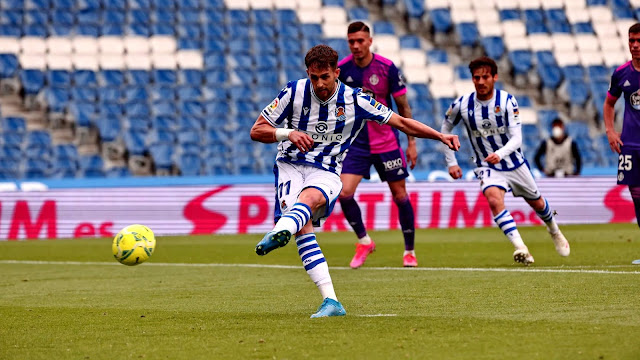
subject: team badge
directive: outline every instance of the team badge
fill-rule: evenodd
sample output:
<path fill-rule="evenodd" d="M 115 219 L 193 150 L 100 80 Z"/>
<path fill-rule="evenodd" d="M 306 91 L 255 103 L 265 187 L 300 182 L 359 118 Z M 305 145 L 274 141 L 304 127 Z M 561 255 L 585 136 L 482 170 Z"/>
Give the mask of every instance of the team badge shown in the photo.
<path fill-rule="evenodd" d="M 638 110 L 640 110 L 640 90 L 638 90 L 636 91 L 630 95 L 629 100 L 630 105 L 635 109 Z"/>
<path fill-rule="evenodd" d="M 344 107 L 341 106 L 336 108 L 335 113 L 336 119 L 339 121 L 346 121 L 346 116 Z"/>
<path fill-rule="evenodd" d="M 281 208 L 282 210 L 286 210 L 287 209 L 287 205 L 284 199 L 283 201 L 282 199 L 281 204 Z"/>
<path fill-rule="evenodd" d="M 376 74 L 372 74 L 369 79 L 369 82 L 373 85 L 375 86 L 376 85 L 379 83 L 379 79 L 377 75 Z"/>
<path fill-rule="evenodd" d="M 622 182 L 624 180 L 624 176 L 623 172 L 619 172 L 618 177 L 618 182 Z"/>
<path fill-rule="evenodd" d="M 496 105 L 494 109 L 494 113 L 496 114 L 500 113 L 500 111 L 501 109 L 499 105 Z"/>

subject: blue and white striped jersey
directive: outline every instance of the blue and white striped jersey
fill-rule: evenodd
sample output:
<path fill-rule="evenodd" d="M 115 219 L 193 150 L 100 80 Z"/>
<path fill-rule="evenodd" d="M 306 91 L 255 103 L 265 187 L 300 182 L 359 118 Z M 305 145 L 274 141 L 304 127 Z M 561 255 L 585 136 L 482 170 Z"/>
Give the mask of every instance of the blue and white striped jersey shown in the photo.
<path fill-rule="evenodd" d="M 492 99 L 484 101 L 476 99 L 475 92 L 462 96 L 452 103 L 447 112 L 443 129 L 454 127 L 463 119 L 474 153 L 474 161 L 478 167 L 489 167 L 496 170 L 506 171 L 515 169 L 526 162 L 524 155 L 520 147 L 521 141 L 521 128 L 517 100 L 510 94 L 502 90 L 494 90 L 494 95 Z M 496 152 L 502 157 L 500 163 L 493 165 L 483 160 L 490 154 Z M 504 147 L 512 138 L 516 143 L 513 151 Z"/>
<path fill-rule="evenodd" d="M 296 81 L 289 82 L 271 104 L 264 108 L 261 114 L 274 127 L 283 124 L 284 128 L 302 131 L 308 134 L 314 141 L 313 147 L 306 153 L 300 152 L 290 140 L 281 141 L 278 146 L 277 160 L 298 164 L 305 164 L 324 169 L 340 175 L 342 168 L 342 162 L 349 147 L 365 124 L 365 120 L 370 120 L 382 124 L 387 123 L 393 113 L 390 109 L 363 93 L 360 88 L 354 89 L 338 81 L 336 91 L 327 101 L 321 101 L 315 94 L 310 79 L 301 79 Z"/>

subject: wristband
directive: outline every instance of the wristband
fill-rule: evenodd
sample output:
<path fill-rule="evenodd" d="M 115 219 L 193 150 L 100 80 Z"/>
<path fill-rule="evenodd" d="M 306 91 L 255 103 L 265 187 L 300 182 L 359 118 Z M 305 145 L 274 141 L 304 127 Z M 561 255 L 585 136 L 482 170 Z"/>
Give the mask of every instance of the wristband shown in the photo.
<path fill-rule="evenodd" d="M 288 140 L 288 137 L 290 133 L 294 131 L 294 129 L 277 128 L 275 131 L 275 137 L 277 141 L 281 141 Z"/>

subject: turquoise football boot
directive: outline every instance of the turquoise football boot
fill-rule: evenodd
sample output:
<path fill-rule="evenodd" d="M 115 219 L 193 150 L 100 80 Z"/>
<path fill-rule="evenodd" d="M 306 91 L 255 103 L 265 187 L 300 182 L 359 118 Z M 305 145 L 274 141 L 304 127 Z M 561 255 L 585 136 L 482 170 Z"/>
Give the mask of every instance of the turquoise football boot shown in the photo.
<path fill-rule="evenodd" d="M 329 298 L 325 298 L 323 302 L 318 309 L 319 310 L 310 317 L 313 318 L 328 317 L 337 316 L 345 316 L 346 312 L 344 308 L 341 303 L 335 300 Z"/>
<path fill-rule="evenodd" d="M 283 230 L 276 232 L 272 231 L 267 233 L 264 237 L 256 246 L 256 253 L 261 256 L 265 255 L 276 248 L 283 247 L 288 243 L 291 237 L 291 232 L 287 230 Z"/>

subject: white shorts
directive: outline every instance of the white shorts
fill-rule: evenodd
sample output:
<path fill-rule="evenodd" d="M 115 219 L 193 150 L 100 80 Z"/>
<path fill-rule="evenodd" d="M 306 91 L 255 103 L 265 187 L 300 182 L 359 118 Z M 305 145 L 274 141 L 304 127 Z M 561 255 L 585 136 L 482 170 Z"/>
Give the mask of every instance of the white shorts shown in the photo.
<path fill-rule="evenodd" d="M 297 202 L 298 197 L 303 190 L 307 188 L 315 188 L 322 192 L 326 201 L 325 205 L 321 207 L 312 214 L 312 221 L 314 226 L 319 227 L 322 220 L 326 219 L 332 212 L 336 200 L 342 189 L 342 183 L 339 176 L 326 170 L 307 165 L 292 164 L 281 161 L 276 161 L 276 165 L 274 169 L 275 177 L 275 181 L 276 201 L 274 215 L 274 222 L 277 222 L 282 215 Z"/>
<path fill-rule="evenodd" d="M 485 167 L 479 167 L 474 170 L 477 178 L 480 179 L 480 185 L 483 193 L 488 188 L 494 186 L 502 189 L 506 192 L 511 191 L 515 197 L 522 197 L 528 200 L 536 200 L 541 197 L 537 184 L 528 166 L 524 164 L 514 170 L 506 171 L 500 171 Z"/>

